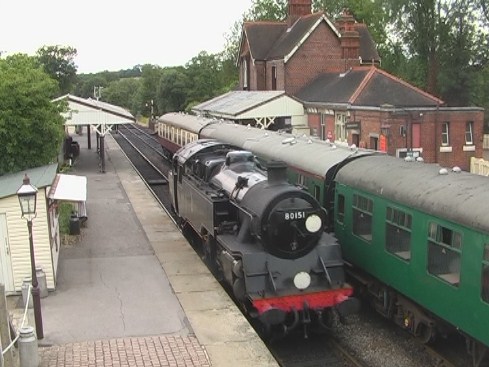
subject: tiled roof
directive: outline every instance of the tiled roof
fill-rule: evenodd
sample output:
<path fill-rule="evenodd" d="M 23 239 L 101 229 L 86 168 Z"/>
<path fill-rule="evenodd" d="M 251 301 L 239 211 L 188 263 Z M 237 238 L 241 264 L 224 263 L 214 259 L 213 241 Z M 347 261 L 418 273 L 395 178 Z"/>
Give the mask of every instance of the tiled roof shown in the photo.
<path fill-rule="evenodd" d="M 341 74 L 335 73 L 323 73 L 297 93 L 296 97 L 306 103 L 347 104 L 362 106 L 377 107 L 387 104 L 395 106 L 409 106 L 424 107 L 442 105 L 443 101 L 381 70 L 374 67 L 358 67 Z"/>
<path fill-rule="evenodd" d="M 281 59 L 288 55 L 299 43 L 322 17 L 325 22 L 329 22 L 323 12 L 320 12 L 300 17 L 297 22 L 288 30 L 286 22 L 244 22 L 244 30 L 250 49 L 253 59 L 258 60 L 268 60 Z M 380 58 L 376 49 L 376 46 L 366 25 L 359 23 L 354 25 L 359 33 L 360 41 L 360 49 L 359 51 L 361 59 L 367 61 L 373 60 L 378 61 Z M 336 32 L 338 31 L 333 24 L 329 23 L 329 26 Z"/>
<path fill-rule="evenodd" d="M 368 69 L 364 68 L 360 70 L 352 70 L 349 72 L 341 74 L 337 73 L 326 73 L 322 74 L 297 93 L 296 97 L 305 102 L 332 103 L 348 103 L 348 102 L 368 73 Z"/>
<path fill-rule="evenodd" d="M 357 23 L 355 27 L 359 34 L 360 40 L 360 45 L 359 54 L 363 61 L 369 61 L 373 60 L 376 61 L 380 61 L 380 57 L 377 50 L 375 43 L 369 31 L 368 30 L 366 25 L 362 23 Z"/>
<path fill-rule="evenodd" d="M 285 23 L 271 22 L 246 22 L 244 25 L 244 31 L 247 37 L 252 57 L 256 60 L 265 60 L 269 51 L 274 45 L 285 31 L 287 27 Z"/>
<path fill-rule="evenodd" d="M 443 102 L 435 97 L 428 94 L 411 85 L 392 76 L 387 73 L 377 71 L 372 77 L 364 89 L 355 100 L 353 104 L 357 105 L 374 106 L 380 106 L 385 104 L 408 107 L 406 106 L 427 107 L 443 104 Z"/>
<path fill-rule="evenodd" d="M 269 51 L 267 58 L 269 60 L 278 59 L 282 58 L 290 53 L 294 48 L 314 25 L 322 16 L 322 13 L 317 13 L 305 16 L 298 19 L 296 23 L 289 30 L 285 29 L 280 38 L 273 46 Z"/>

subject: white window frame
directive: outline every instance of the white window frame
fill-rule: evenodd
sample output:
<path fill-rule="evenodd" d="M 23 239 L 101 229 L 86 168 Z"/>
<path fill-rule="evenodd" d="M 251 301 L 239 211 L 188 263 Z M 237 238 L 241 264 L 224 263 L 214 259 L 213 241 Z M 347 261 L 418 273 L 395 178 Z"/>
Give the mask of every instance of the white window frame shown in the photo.
<path fill-rule="evenodd" d="M 472 145 L 474 144 L 473 137 L 473 121 L 468 121 L 466 122 L 465 137 L 465 144 L 468 145 Z"/>
<path fill-rule="evenodd" d="M 448 146 L 450 145 L 449 134 L 449 122 L 443 122 L 442 125 L 442 146 Z"/>
<path fill-rule="evenodd" d="M 335 140 L 338 141 L 343 142 L 347 142 L 348 137 L 348 133 L 346 129 L 347 113 L 336 113 L 335 116 Z"/>
<path fill-rule="evenodd" d="M 243 60 L 243 88 L 248 88 L 248 65 L 247 60 L 245 57 Z"/>

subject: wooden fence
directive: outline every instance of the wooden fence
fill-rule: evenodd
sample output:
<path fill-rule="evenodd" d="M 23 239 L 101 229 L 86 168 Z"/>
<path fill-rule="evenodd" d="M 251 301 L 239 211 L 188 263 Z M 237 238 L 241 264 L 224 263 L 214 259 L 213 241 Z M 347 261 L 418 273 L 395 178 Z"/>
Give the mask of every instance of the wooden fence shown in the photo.
<path fill-rule="evenodd" d="M 483 145 L 483 149 L 485 149 L 489 150 L 489 134 L 484 134 Z"/>
<path fill-rule="evenodd" d="M 489 176 L 489 161 L 479 158 L 472 157 L 471 160 L 470 168 L 470 172 L 476 174 L 485 176 Z"/>

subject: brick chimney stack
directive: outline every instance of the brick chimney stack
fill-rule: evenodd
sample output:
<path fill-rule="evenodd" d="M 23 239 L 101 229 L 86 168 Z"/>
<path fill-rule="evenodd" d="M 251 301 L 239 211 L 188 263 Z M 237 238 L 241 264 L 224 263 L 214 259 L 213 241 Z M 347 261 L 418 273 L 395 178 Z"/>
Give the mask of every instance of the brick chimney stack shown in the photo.
<path fill-rule="evenodd" d="M 341 45 L 343 53 L 343 59 L 358 59 L 359 55 L 359 51 L 360 43 L 359 34 L 355 26 L 356 21 L 348 9 L 344 9 L 342 15 L 336 20 L 336 25 L 341 35 Z"/>
<path fill-rule="evenodd" d="M 312 0 L 289 0 L 288 5 L 288 13 L 287 24 L 289 28 L 302 16 L 311 14 L 312 10 Z"/>

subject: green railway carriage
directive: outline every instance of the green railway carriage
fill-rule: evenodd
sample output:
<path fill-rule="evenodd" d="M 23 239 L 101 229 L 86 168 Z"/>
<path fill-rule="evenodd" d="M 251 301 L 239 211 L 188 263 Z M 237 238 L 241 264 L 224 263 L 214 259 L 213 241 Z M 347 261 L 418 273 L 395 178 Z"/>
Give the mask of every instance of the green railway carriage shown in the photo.
<path fill-rule="evenodd" d="M 336 177 L 335 214 L 335 232 L 342 246 L 345 260 L 366 273 L 359 276 L 374 297 L 376 308 L 386 316 L 392 318 L 402 326 L 428 341 L 438 332 L 447 332 L 446 327 L 453 327 L 462 331 L 471 338 L 469 343 L 476 359 L 482 356 L 486 349 L 481 344 L 489 345 L 489 227 L 487 205 L 489 201 L 488 178 L 467 173 L 441 171 L 439 166 L 405 161 L 386 156 L 370 156 L 351 162 L 340 170 Z M 446 320 L 448 324 L 440 323 L 441 319 Z"/>

